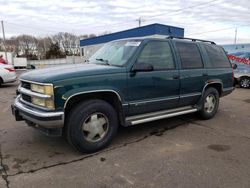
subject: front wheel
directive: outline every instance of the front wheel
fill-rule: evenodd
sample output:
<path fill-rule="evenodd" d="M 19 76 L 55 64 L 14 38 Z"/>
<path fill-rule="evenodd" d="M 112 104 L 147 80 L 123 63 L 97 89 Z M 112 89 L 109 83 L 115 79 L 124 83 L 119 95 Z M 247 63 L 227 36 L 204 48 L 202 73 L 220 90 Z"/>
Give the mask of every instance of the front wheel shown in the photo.
<path fill-rule="evenodd" d="M 244 77 L 240 78 L 240 87 L 243 88 L 249 88 L 250 86 L 250 78 L 248 77 Z"/>
<path fill-rule="evenodd" d="M 202 119 L 210 119 L 216 115 L 219 105 L 219 95 L 218 90 L 212 87 L 207 89 L 206 90 L 203 96 L 202 101 L 202 105 L 201 109 L 198 113 L 199 117 Z"/>
<path fill-rule="evenodd" d="M 95 152 L 107 146 L 111 141 L 117 132 L 118 126 L 118 121 L 117 114 L 113 107 L 108 103 L 102 100 L 94 99 L 96 100 L 91 100 L 81 103 L 77 106 L 71 111 L 67 120 L 67 138 L 70 143 L 78 150 L 85 153 L 90 153 Z"/>

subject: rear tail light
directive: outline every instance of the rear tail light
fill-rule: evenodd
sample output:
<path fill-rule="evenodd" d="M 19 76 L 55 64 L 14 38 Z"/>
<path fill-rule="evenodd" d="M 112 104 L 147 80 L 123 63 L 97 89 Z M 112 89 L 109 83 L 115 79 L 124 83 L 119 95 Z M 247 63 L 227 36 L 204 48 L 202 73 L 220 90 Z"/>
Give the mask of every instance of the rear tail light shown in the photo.
<path fill-rule="evenodd" d="M 15 72 L 15 69 L 13 68 L 4 68 L 10 72 Z"/>

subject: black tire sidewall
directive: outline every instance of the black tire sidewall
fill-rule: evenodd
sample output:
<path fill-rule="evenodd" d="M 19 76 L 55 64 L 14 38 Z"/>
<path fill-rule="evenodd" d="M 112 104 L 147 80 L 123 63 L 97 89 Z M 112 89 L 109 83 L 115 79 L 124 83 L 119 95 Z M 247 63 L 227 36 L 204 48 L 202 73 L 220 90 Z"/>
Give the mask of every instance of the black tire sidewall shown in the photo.
<path fill-rule="evenodd" d="M 68 125 L 68 129 L 67 134 L 70 134 L 67 136 L 69 140 L 70 138 L 70 143 L 76 147 L 79 151 L 87 153 L 97 151 L 103 148 L 109 144 L 116 133 L 118 128 L 118 121 L 117 114 L 112 106 L 106 102 L 101 100 L 91 100 L 82 103 L 75 107 L 70 114 Z M 90 142 L 85 139 L 83 135 L 82 129 L 82 125 L 86 118 L 90 115 L 97 112 L 102 113 L 107 117 L 107 118 L 109 122 L 109 129 L 106 135 L 102 140 L 95 142 Z"/>
<path fill-rule="evenodd" d="M 203 96 L 202 103 L 202 107 L 200 112 L 199 113 L 200 117 L 203 119 L 209 119 L 213 117 L 214 117 L 217 112 L 219 105 L 219 95 L 218 90 L 212 87 L 207 89 L 206 90 Z M 205 109 L 205 102 L 208 95 L 210 95 L 210 94 L 214 95 L 216 102 L 215 106 L 212 112 L 210 113 L 208 113 Z"/>

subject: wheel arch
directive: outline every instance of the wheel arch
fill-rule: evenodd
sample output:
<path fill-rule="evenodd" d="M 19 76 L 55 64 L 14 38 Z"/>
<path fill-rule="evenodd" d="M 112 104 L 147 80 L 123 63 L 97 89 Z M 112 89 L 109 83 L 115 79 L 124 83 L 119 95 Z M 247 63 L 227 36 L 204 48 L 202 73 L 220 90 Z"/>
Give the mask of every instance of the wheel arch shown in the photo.
<path fill-rule="evenodd" d="M 218 90 L 219 94 L 219 96 L 222 96 L 223 90 L 223 83 L 220 81 L 210 81 L 212 82 L 207 82 L 204 87 L 202 92 L 202 96 L 203 96 L 207 88 L 212 87 L 213 87 Z"/>
<path fill-rule="evenodd" d="M 118 114 L 118 118 L 121 125 L 124 125 L 125 123 L 125 118 L 122 106 L 122 99 L 118 92 L 111 90 L 102 90 L 100 91 L 94 91 L 77 93 L 68 97 L 64 105 L 65 118 L 67 118 L 67 114 L 69 114 L 70 110 L 76 105 L 80 102 L 92 99 L 98 99 L 103 100 L 112 105 L 117 112 Z"/>

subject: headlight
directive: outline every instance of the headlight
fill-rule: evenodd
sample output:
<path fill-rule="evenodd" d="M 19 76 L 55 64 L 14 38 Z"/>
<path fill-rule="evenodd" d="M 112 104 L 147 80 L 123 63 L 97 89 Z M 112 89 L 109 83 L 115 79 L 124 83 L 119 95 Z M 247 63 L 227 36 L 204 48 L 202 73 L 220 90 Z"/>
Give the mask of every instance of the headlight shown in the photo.
<path fill-rule="evenodd" d="M 49 109 L 53 109 L 55 108 L 54 103 L 55 102 L 51 99 L 44 99 L 36 97 L 32 97 L 32 103 L 36 105 L 44 107 Z"/>
<path fill-rule="evenodd" d="M 31 89 L 32 91 L 48 95 L 51 95 L 52 97 L 53 93 L 53 86 L 51 85 L 45 85 L 31 84 Z"/>
<path fill-rule="evenodd" d="M 31 84 L 31 91 L 42 94 L 51 96 L 49 97 L 51 98 L 43 97 L 32 96 L 32 102 L 35 106 L 36 105 L 50 109 L 54 109 L 55 107 L 54 102 L 53 98 L 54 100 L 53 94 L 54 96 L 53 85 L 43 85 L 35 84 Z"/>

